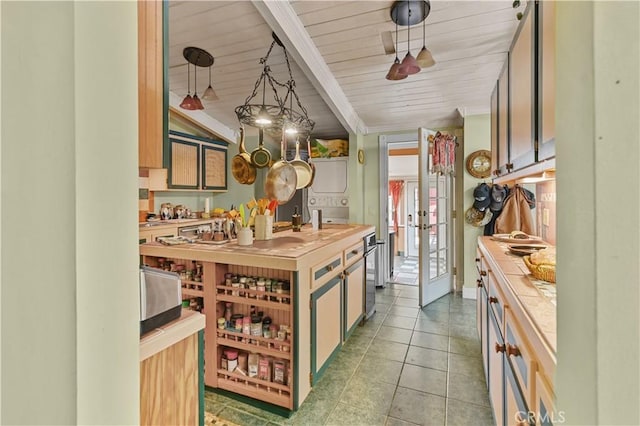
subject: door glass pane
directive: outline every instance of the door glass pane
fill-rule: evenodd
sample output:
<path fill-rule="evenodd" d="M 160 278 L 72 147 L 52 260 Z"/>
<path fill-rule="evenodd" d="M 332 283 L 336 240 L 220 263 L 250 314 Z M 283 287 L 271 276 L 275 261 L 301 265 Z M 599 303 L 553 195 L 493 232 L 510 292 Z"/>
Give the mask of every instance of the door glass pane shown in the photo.
<path fill-rule="evenodd" d="M 413 224 L 416 225 L 412 229 L 414 236 L 414 248 L 419 249 L 419 237 L 420 231 L 417 226 L 419 222 L 417 219 L 419 210 L 419 189 L 417 185 L 415 185 L 413 193 L 414 204 L 413 218 L 415 218 Z"/>
<path fill-rule="evenodd" d="M 447 254 L 448 250 L 446 248 L 444 249 L 439 250 L 438 257 L 438 275 L 442 275 L 446 273 L 447 271 Z"/>

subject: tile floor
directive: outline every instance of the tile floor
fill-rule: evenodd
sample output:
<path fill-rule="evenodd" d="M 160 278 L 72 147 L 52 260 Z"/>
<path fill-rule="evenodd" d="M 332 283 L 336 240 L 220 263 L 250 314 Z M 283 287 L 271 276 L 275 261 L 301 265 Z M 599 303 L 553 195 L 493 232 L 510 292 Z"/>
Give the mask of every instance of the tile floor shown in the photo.
<path fill-rule="evenodd" d="M 418 258 L 414 257 L 394 256 L 394 271 L 389 281 L 397 284 L 401 284 L 417 286 L 418 284 L 418 275 L 419 273 Z"/>
<path fill-rule="evenodd" d="M 290 418 L 285 418 L 211 392 L 205 391 L 205 409 L 221 418 L 242 425 L 427 425 L 494 425 L 484 376 L 479 341 L 475 325 L 475 301 L 463 299 L 459 293 L 447 295 L 422 310 L 418 308 L 418 287 L 389 283 L 386 288 L 377 290 L 377 313 L 354 333 L 301 406 Z"/>

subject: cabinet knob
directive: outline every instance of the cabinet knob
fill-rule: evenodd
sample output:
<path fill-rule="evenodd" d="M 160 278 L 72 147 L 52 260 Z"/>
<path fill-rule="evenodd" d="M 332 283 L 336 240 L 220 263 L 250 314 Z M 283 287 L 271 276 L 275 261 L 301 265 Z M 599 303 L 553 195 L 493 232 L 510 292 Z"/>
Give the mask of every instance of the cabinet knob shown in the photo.
<path fill-rule="evenodd" d="M 350 272 L 348 271 L 344 271 L 344 276 L 349 276 L 350 274 Z"/>
<path fill-rule="evenodd" d="M 481 276 L 486 276 L 487 274 L 487 272 L 483 270 L 481 270 L 480 273 Z"/>
<path fill-rule="evenodd" d="M 475 258 L 475 262 L 480 262 L 480 258 Z"/>
<path fill-rule="evenodd" d="M 498 301 L 497 297 L 490 296 L 488 300 L 489 300 L 489 303 L 496 303 L 497 305 Z"/>
<path fill-rule="evenodd" d="M 506 347 L 506 352 L 508 356 L 514 356 L 516 357 L 521 356 L 521 353 L 519 349 L 516 345 L 507 344 Z"/>
<path fill-rule="evenodd" d="M 353 249 L 351 253 L 355 255 L 359 253 L 360 252 L 356 249 Z"/>
<path fill-rule="evenodd" d="M 332 265 L 327 265 L 326 268 L 328 271 L 332 271 L 334 268 L 334 266 Z"/>
<path fill-rule="evenodd" d="M 495 345 L 495 352 L 500 353 L 504 353 L 506 348 L 504 344 L 500 344 L 496 342 Z"/>
<path fill-rule="evenodd" d="M 512 170 L 514 167 L 513 163 L 507 163 L 506 166 L 507 170 Z"/>
<path fill-rule="evenodd" d="M 476 281 L 477 283 L 477 287 L 482 288 L 483 286 L 483 281 L 481 279 L 477 279 Z"/>

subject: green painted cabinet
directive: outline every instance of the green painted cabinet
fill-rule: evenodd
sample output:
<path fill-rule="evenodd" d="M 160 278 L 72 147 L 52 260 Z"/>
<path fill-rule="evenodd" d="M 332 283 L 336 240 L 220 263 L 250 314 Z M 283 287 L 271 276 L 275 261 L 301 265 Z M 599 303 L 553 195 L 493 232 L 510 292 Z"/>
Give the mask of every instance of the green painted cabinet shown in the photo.
<path fill-rule="evenodd" d="M 168 189 L 222 191 L 227 191 L 228 160 L 227 162 L 227 143 L 170 130 L 167 149 L 168 153 L 166 166 L 168 170 Z"/>

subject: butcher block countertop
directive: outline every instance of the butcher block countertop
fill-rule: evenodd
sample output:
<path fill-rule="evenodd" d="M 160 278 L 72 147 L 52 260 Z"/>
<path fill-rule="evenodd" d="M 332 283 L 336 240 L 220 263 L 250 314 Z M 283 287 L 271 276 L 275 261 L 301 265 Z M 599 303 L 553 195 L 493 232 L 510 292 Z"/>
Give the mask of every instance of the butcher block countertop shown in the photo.
<path fill-rule="evenodd" d="M 183 308 L 181 317 L 149 332 L 140 337 L 140 362 L 160 352 L 191 335 L 205 328 L 205 316 L 198 312 L 184 309 Z"/>
<path fill-rule="evenodd" d="M 375 227 L 368 225 L 344 224 L 323 224 L 323 229 L 313 230 L 310 225 L 303 226 L 301 232 L 294 232 L 290 230 L 274 233 L 272 239 L 259 241 L 255 239 L 252 246 L 240 246 L 235 239 L 219 245 L 196 243 L 192 243 L 169 246 L 156 242 L 151 242 L 140 245 L 140 255 L 187 258 L 199 261 L 272 268 L 293 271 L 311 266 L 326 258 L 350 247 L 362 240 L 365 235 L 375 231 Z"/>
<path fill-rule="evenodd" d="M 479 237 L 478 243 L 481 249 L 487 256 L 491 269 L 501 283 L 506 286 L 505 296 L 514 313 L 522 324 L 529 323 L 531 327 L 527 334 L 547 372 L 551 373 L 555 370 L 556 360 L 557 338 L 555 284 L 548 283 L 535 279 L 531 274 L 524 262 L 522 257 L 509 252 L 507 243 L 497 241 L 490 237 Z"/>

